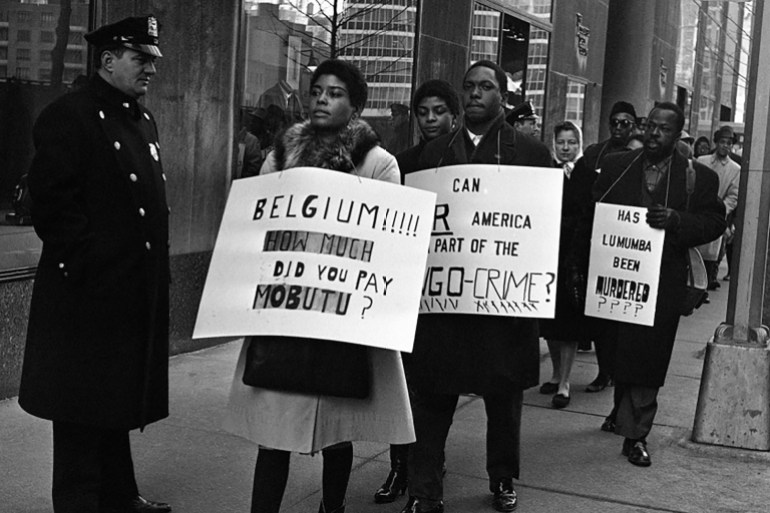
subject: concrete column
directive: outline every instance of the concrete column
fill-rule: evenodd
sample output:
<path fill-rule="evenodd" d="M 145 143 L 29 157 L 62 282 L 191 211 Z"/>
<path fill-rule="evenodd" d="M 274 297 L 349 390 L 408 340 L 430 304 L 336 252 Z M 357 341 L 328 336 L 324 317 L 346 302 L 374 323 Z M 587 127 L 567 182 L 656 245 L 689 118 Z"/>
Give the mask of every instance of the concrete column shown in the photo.
<path fill-rule="evenodd" d="M 768 243 L 768 228 L 770 216 L 770 155 L 767 150 L 770 139 L 770 75 L 766 71 L 770 66 L 770 33 L 763 34 L 762 27 L 770 27 L 770 9 L 765 9 L 762 2 L 754 2 L 755 11 L 750 64 L 746 132 L 747 143 L 740 180 L 734 249 L 726 322 L 717 328 L 713 342 L 708 343 L 692 437 L 694 442 L 770 451 L 770 351 L 768 347 L 768 328 L 762 325 L 762 316 Z"/>

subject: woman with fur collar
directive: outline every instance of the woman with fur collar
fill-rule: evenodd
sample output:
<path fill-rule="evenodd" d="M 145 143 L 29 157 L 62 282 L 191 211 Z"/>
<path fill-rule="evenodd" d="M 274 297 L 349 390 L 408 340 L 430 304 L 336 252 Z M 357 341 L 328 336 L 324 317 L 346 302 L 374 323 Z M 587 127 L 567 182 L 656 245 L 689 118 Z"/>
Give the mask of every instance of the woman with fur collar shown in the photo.
<path fill-rule="evenodd" d="M 245 354 L 252 337 L 246 340 L 238 362 L 230 393 L 225 429 L 260 444 L 255 471 L 251 513 L 278 513 L 288 477 L 290 452 L 323 453 L 323 494 L 319 513 L 341 513 L 345 512 L 345 496 L 353 459 L 352 440 L 402 444 L 413 442 L 415 438 L 400 352 L 368 347 L 372 370 L 371 394 L 365 400 L 283 392 L 246 386 L 242 382 Z M 358 118 L 367 99 L 367 85 L 361 72 L 351 63 L 339 60 L 327 60 L 317 68 L 311 79 L 310 120 L 293 125 L 278 137 L 274 151 L 269 154 L 260 173 L 265 174 L 302 166 L 318 167 L 396 183 L 401 180 L 395 157 L 380 147 L 378 136 L 368 124 Z"/>

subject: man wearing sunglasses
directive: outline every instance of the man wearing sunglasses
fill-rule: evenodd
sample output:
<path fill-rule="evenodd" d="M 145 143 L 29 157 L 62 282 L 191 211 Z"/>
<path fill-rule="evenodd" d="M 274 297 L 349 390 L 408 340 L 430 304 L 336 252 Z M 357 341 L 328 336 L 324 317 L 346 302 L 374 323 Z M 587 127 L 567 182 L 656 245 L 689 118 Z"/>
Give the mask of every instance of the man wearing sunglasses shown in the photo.
<path fill-rule="evenodd" d="M 584 151 L 584 156 L 575 164 L 575 170 L 580 173 L 593 171 L 600 174 L 603 159 L 609 154 L 628 151 L 629 140 L 636 130 L 636 113 L 633 105 L 624 101 L 618 101 L 612 107 L 609 119 L 610 135 L 608 139 L 589 146 Z M 614 351 L 614 341 L 606 340 L 602 335 L 602 330 L 597 323 L 597 331 L 594 338 L 599 370 L 597 377 L 586 387 L 586 392 L 599 392 L 612 384 L 612 363 Z M 602 425 L 602 430 L 611 432 L 614 428 L 614 409 Z M 581 166 L 588 170 L 577 170 Z"/>

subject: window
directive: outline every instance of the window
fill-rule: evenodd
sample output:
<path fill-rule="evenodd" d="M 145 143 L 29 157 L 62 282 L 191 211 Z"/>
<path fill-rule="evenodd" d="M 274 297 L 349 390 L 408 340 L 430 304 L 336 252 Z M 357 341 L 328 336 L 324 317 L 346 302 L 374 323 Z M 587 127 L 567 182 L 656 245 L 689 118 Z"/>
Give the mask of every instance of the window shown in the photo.
<path fill-rule="evenodd" d="M 412 92 L 411 81 L 417 0 L 359 0 L 355 2 L 337 2 L 340 24 L 332 27 L 333 2 L 312 2 L 312 12 L 297 6 L 311 3 L 292 0 L 257 1 L 244 0 L 244 23 L 240 29 L 245 35 L 242 55 L 248 56 L 238 68 L 243 75 L 243 89 L 237 93 L 240 98 L 240 120 L 235 132 L 248 127 L 260 139 L 263 148 L 270 148 L 272 136 L 283 127 L 306 118 L 309 106 L 309 81 L 317 64 L 329 57 L 332 33 L 336 38 L 339 58 L 351 61 L 361 69 L 368 82 L 369 98 L 362 115 L 380 135 L 385 148 L 392 153 L 397 153 L 413 144 L 409 127 L 409 106 Z"/>
<path fill-rule="evenodd" d="M 36 116 L 48 103 L 67 90 L 68 86 L 78 75 L 87 73 L 86 57 L 81 36 L 89 30 L 88 20 L 93 1 L 80 0 L 69 2 L 71 10 L 61 10 L 62 0 L 25 0 L 21 6 L 19 1 L 0 1 L 2 12 L 0 31 L 0 90 L 4 91 L 0 96 L 0 129 L 3 147 L 15 149 L 12 151 L 0 151 L 0 250 L 0 280 L 26 278 L 33 273 L 39 257 L 41 244 L 30 225 L 16 225 L 9 213 L 14 213 L 13 192 L 21 177 L 28 169 L 34 153 L 30 131 Z M 69 52 L 58 57 L 65 64 L 60 85 L 52 87 L 51 81 L 59 82 L 58 77 L 53 76 L 53 68 L 62 69 L 52 63 L 51 50 L 56 40 L 55 27 L 66 12 L 70 17 L 61 24 L 69 31 L 64 39 L 73 43 Z M 2 83 L 12 78 L 19 81 L 11 88 Z"/>
<path fill-rule="evenodd" d="M 578 127 L 582 128 L 583 124 L 583 120 L 585 99 L 585 84 L 568 78 L 567 87 L 567 94 L 565 108 L 565 114 L 564 119 L 575 123 Z"/>

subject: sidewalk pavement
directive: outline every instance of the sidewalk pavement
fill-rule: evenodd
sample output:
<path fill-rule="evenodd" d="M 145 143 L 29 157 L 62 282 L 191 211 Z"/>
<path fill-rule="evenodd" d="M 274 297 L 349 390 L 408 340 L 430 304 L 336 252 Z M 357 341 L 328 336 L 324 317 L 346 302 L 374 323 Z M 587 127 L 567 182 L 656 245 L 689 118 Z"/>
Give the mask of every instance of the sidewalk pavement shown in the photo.
<path fill-rule="evenodd" d="M 551 396 L 540 395 L 536 387 L 525 392 L 522 425 L 522 474 L 517 486 L 520 502 L 518 512 L 535 513 L 568 512 L 572 513 L 687 512 L 770 512 L 770 453 L 694 444 L 690 440 L 706 343 L 726 313 L 727 283 L 721 289 L 711 293 L 712 301 L 681 321 L 666 385 L 661 391 L 655 426 L 648 440 L 653 464 L 648 468 L 634 467 L 620 454 L 622 438 L 598 430 L 612 404 L 612 388 L 596 393 L 584 393 L 585 386 L 597 375 L 594 352 L 579 352 L 572 377 L 571 404 L 561 411 L 550 407 Z M 139 487 L 144 497 L 171 502 L 175 513 L 248 513 L 256 448 L 252 443 L 221 431 L 220 424 L 240 342 L 236 341 L 170 359 L 171 417 L 131 436 Z M 50 513 L 51 445 L 51 424 L 23 413 L 15 399 L 0 402 L 0 513 Z M 459 405 L 446 447 L 445 505 L 448 513 L 492 512 L 485 469 L 485 418 L 483 402 L 477 397 L 463 397 Z M 354 467 L 348 492 L 348 513 L 399 513 L 407 498 L 390 505 L 374 505 L 372 495 L 389 471 L 387 444 L 355 443 Z M 282 511 L 289 513 L 316 513 L 320 499 L 321 458 L 294 454 Z M 541 382 L 551 375 L 545 343 L 541 343 Z"/>

